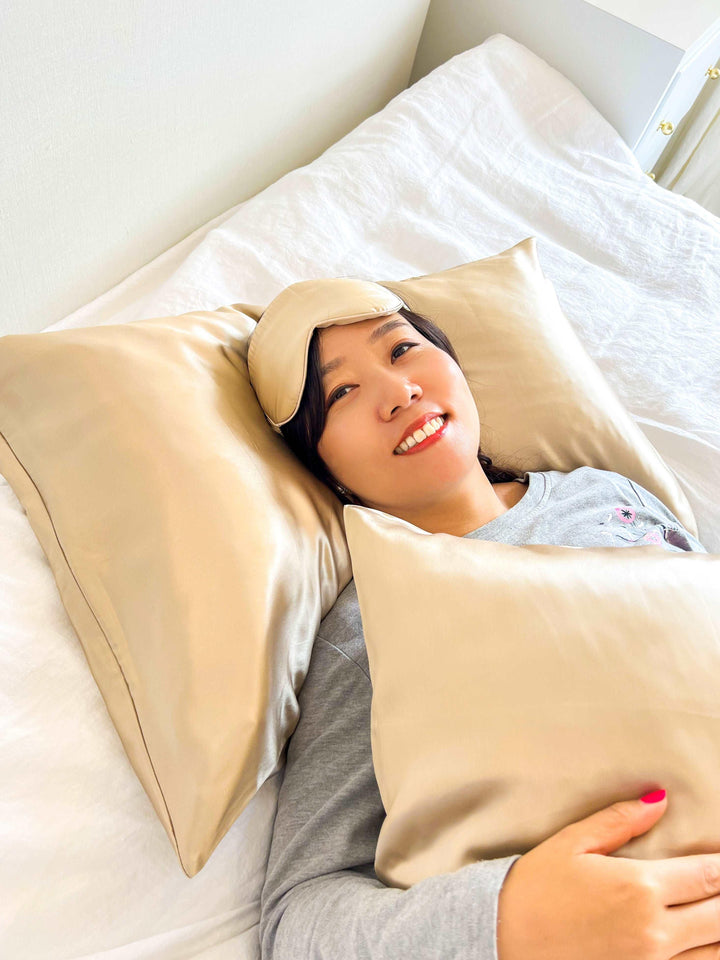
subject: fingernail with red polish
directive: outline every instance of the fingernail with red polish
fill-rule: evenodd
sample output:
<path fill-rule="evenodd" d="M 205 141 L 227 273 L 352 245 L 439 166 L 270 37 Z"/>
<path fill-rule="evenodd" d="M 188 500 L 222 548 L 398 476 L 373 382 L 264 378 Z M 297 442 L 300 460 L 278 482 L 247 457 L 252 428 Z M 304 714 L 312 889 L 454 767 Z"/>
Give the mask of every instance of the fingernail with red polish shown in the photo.
<path fill-rule="evenodd" d="M 655 803 L 660 801 L 665 798 L 667 792 L 663 789 L 659 789 L 648 793 L 640 798 L 643 802 L 650 803 Z"/>

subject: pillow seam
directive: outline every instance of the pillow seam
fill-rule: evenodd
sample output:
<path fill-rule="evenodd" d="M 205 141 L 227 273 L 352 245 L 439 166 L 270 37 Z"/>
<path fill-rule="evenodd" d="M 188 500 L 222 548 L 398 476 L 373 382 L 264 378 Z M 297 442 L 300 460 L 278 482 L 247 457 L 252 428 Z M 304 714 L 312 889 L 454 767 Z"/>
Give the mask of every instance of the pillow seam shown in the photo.
<path fill-rule="evenodd" d="M 102 626 L 95 610 L 89 601 L 74 572 L 55 526 L 54 521 L 41 492 L 35 480 L 25 467 L 4 432 L 0 429 L 0 435 L 8 450 L 36 493 L 49 522 L 53 536 L 61 553 L 66 567 L 86 605 L 117 665 L 118 671 L 122 679 L 133 710 L 148 762 L 153 773 L 157 788 L 163 800 L 168 820 L 171 826 L 176 847 L 179 851 L 178 841 L 172 816 L 150 752 L 134 698 L 125 672 L 114 648 Z M 61 602 L 67 613 L 82 649 L 86 657 L 84 646 L 66 607 L 59 585 L 56 580 L 56 585 Z M 115 722 L 105 702 L 106 709 L 114 727 Z M 24 504 L 20 502 L 29 522 L 28 512 Z M 49 565 L 55 579 L 53 567 L 48 557 Z"/>

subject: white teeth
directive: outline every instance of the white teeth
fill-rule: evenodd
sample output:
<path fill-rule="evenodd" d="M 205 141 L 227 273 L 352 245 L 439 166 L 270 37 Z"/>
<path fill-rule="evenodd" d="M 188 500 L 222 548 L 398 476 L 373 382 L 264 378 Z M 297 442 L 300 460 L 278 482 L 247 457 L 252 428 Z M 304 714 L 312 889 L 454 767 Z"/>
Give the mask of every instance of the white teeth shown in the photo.
<path fill-rule="evenodd" d="M 445 421 L 444 416 L 439 416 L 427 422 L 420 428 L 403 440 L 401 444 L 396 448 L 395 452 L 405 452 L 424 440 L 427 437 L 431 435 L 442 426 Z"/>

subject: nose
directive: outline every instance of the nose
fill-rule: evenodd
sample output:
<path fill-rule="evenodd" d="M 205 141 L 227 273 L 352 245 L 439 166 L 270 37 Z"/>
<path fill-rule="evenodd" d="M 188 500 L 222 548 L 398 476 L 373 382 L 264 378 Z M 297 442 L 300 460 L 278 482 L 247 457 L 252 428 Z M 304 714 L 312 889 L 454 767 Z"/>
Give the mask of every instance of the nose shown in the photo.
<path fill-rule="evenodd" d="M 399 410 L 403 409 L 422 397 L 423 392 L 420 386 L 404 377 L 399 377 L 391 373 L 387 383 L 382 384 L 380 389 L 379 414 L 383 420 L 388 420 L 395 416 Z"/>

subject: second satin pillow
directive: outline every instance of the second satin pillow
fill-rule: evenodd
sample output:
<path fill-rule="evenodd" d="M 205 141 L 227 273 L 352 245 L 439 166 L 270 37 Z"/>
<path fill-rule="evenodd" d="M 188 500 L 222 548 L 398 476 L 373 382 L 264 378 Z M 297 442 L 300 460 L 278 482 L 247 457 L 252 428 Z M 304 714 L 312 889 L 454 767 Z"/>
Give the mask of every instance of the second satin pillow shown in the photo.
<path fill-rule="evenodd" d="M 377 843 L 375 870 L 384 884 L 403 888 L 478 860 L 525 853 L 563 827 L 621 799 L 633 798 L 662 785 L 672 798 L 665 816 L 647 833 L 626 843 L 615 855 L 651 859 L 716 851 L 720 834 L 720 811 L 709 800 L 720 792 L 720 555 L 670 552 L 655 544 L 635 548 L 514 545 L 429 532 L 376 509 L 346 505 L 343 512 L 372 680 L 371 737 L 374 768 L 386 814 Z"/>

